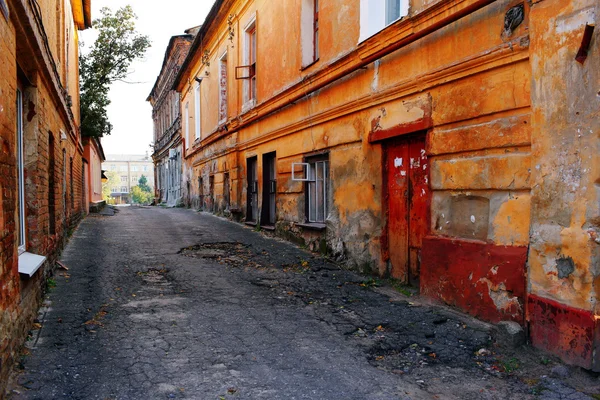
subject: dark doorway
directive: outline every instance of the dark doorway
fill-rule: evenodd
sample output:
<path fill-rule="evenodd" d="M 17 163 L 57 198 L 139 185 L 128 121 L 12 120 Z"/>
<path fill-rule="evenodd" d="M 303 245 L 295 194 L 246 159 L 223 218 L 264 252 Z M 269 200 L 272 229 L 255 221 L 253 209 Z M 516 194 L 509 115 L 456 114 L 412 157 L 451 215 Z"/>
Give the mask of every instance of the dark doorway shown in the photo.
<path fill-rule="evenodd" d="M 275 167 L 276 153 L 274 152 L 263 155 L 263 189 L 262 198 L 261 221 L 261 225 L 274 227 L 276 219 L 276 205 L 275 201 L 276 191 L 276 178 Z"/>
<path fill-rule="evenodd" d="M 207 201 L 207 210 L 211 212 L 215 211 L 214 203 L 215 205 L 214 186 L 214 175 L 210 175 L 212 176 L 209 176 L 209 195 Z"/>
<path fill-rule="evenodd" d="M 224 181 L 223 194 L 225 211 L 229 211 L 230 205 L 230 178 L 229 173 L 225 173 L 224 176 Z"/>
<path fill-rule="evenodd" d="M 258 218 L 258 191 L 257 168 L 257 157 L 256 156 L 247 159 L 247 204 L 246 221 L 256 223 Z"/>

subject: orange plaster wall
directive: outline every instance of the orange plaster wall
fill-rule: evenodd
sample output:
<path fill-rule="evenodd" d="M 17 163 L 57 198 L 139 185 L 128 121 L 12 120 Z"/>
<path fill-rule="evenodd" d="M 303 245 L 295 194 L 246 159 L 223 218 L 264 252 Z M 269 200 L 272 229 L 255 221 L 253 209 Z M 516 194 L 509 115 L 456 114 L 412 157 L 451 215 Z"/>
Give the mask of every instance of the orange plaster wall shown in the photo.
<path fill-rule="evenodd" d="M 529 23 L 528 17 L 509 39 L 513 41 L 509 46 L 500 36 L 504 14 L 515 2 L 499 1 L 368 66 L 234 133 L 212 143 L 210 138 L 196 145 L 200 150 L 186 160 L 185 177 L 197 194 L 197 174 L 215 174 L 215 191 L 224 171 L 211 169 L 212 162 L 227 157 L 223 151 L 228 145 L 237 152 L 235 168 L 237 197 L 231 199 L 244 213 L 246 193 L 246 158 L 252 155 L 258 155 L 260 187 L 262 154 L 277 150 L 277 215 L 282 224 L 304 221 L 304 185 L 291 180 L 291 162 L 302 162 L 304 154 L 328 150 L 333 189 L 331 221 L 327 234 L 329 245 L 360 266 L 368 265 L 374 271 L 385 272 L 380 240 L 385 222 L 382 194 L 382 145 L 367 141 L 374 124 L 385 130 L 422 119 L 428 107 L 434 124 L 428 136 L 434 204 L 432 208 L 432 227 L 438 219 L 445 227 L 451 219 L 448 210 L 454 197 L 476 194 L 490 200 L 486 240 L 498 245 L 525 246 L 529 243 L 531 142 L 529 51 L 527 38 Z M 322 43 L 320 61 L 301 73 L 300 47 L 289 43 L 290 37 L 297 35 L 300 20 L 276 18 L 283 13 L 293 14 L 293 7 L 300 7 L 301 2 L 271 2 L 255 0 L 234 5 L 236 35 L 233 49 L 223 33 L 206 39 L 211 59 L 211 67 L 202 67 L 199 61 L 192 67 L 192 76 L 203 75 L 203 135 L 216 129 L 218 56 L 227 45 L 231 78 L 241 57 L 243 27 L 256 11 L 257 15 L 258 45 L 257 78 L 259 103 L 354 47 L 358 40 L 359 2 L 348 1 L 321 15 Z M 232 123 L 240 112 L 243 81 L 230 80 L 229 109 Z M 183 104 L 190 100 L 190 115 L 193 119 L 193 93 L 187 84 L 183 92 Z M 346 34 L 331 36 L 325 32 L 342 32 Z M 443 229 L 434 232 L 440 235 L 449 234 Z M 191 137 L 195 125 L 190 118 Z"/>
<path fill-rule="evenodd" d="M 599 186 L 600 170 L 599 155 L 600 98 L 597 94 L 600 83 L 600 33 L 596 28 L 587 60 L 582 65 L 574 60 L 580 45 L 584 26 L 600 16 L 600 5 L 594 0 L 571 2 L 549 0 L 533 5 L 531 13 L 531 48 L 535 56 L 531 59 L 532 75 L 532 121 L 534 128 L 532 134 L 532 212 L 531 243 L 529 255 L 530 293 L 570 306 L 599 313 L 598 266 L 600 255 L 597 237 L 600 230 L 599 211 Z"/>

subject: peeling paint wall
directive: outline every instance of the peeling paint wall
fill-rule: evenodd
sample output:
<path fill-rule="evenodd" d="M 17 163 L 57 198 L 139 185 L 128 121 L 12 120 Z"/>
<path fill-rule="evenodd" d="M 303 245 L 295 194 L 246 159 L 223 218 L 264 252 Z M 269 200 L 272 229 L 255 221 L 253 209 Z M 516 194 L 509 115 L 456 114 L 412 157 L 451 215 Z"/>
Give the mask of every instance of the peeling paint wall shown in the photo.
<path fill-rule="evenodd" d="M 231 0 L 218 12 L 199 51 L 191 55 L 178 87 L 193 111 L 195 77 L 202 77 L 202 135 L 187 145 L 184 174 L 189 186 L 188 203 L 206 209 L 205 193 L 211 192 L 211 211 L 224 214 L 225 186 L 229 187 L 231 217 L 244 222 L 254 219 L 246 213 L 250 192 L 257 190 L 258 216 L 266 204 L 263 155 L 275 152 L 275 233 L 315 251 L 325 251 L 353 268 L 383 276 L 392 274 L 391 233 L 390 214 L 386 159 L 391 146 L 418 136 L 425 139 L 428 170 L 423 179 L 431 193 L 431 205 L 423 219 L 427 236 L 406 257 L 420 279 L 420 291 L 489 321 L 512 320 L 524 325 L 534 317 L 528 314 L 528 293 L 597 313 L 597 300 L 599 227 L 597 141 L 599 86 L 597 30 L 587 62 L 582 65 L 573 61 L 581 39 L 581 24 L 599 13 L 593 0 L 575 2 L 498 0 L 410 42 L 410 37 L 425 25 L 446 21 L 458 9 L 476 1 L 411 0 L 408 16 L 360 44 L 360 2 L 322 3 L 319 24 L 321 31 L 318 60 L 306 66 L 298 39 L 309 24 L 301 22 L 303 2 L 268 2 L 264 0 Z M 217 122 L 219 55 L 226 51 L 230 77 L 244 60 L 244 29 L 255 16 L 257 33 L 256 100 L 245 102 L 246 79 L 230 80 L 227 86 L 228 119 Z M 316 224 L 309 221 L 310 183 L 291 177 L 306 174 L 312 160 L 327 161 L 327 217 Z M 344 70 L 400 39 L 406 44 L 359 67 Z M 248 181 L 248 158 L 257 157 L 257 187 Z M 518 23 L 507 19 L 510 10 L 522 10 Z M 297 15 L 283 21 L 278 15 Z"/>
<path fill-rule="evenodd" d="M 600 129 L 600 33 L 597 27 L 600 16 L 600 5 L 594 0 L 571 2 L 547 0 L 537 3 L 531 8 L 532 90 L 532 209 L 531 242 L 529 257 L 529 292 L 537 297 L 535 304 L 552 303 L 554 309 L 579 310 L 592 319 L 600 313 L 598 286 L 599 278 L 599 246 L 596 240 L 599 229 L 600 186 L 599 139 Z M 533 311 L 530 317 L 534 344 L 559 354 L 581 366 L 600 368 L 591 351 L 579 353 L 577 347 L 559 346 L 551 341 L 541 340 L 547 323 L 546 319 L 561 318 L 557 313 L 537 313 Z M 581 45 L 586 24 L 596 24 L 587 59 L 581 64 L 574 59 Z M 563 344 L 570 337 L 575 344 L 582 337 L 576 330 L 560 331 Z M 560 325 L 552 325 L 555 337 Z"/>

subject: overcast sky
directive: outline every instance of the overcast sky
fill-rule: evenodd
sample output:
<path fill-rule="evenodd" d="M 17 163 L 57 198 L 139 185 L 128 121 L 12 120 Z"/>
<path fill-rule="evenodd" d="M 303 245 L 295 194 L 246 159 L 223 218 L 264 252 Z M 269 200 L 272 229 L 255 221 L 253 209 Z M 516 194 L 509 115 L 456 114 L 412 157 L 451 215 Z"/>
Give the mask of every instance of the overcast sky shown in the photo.
<path fill-rule="evenodd" d="M 136 25 L 139 32 L 150 37 L 151 45 L 142 61 L 135 62 L 131 68 L 133 72 L 128 79 L 137 84 L 115 83 L 111 89 L 110 96 L 112 103 L 108 110 L 109 118 L 113 126 L 112 134 L 102 139 L 105 154 L 138 154 L 153 153 L 149 146 L 153 140 L 152 134 L 153 130 L 150 104 L 145 101 L 151 90 L 162 65 L 165 50 L 171 36 L 183 34 L 185 29 L 202 24 L 212 5 L 215 0 L 170 0 L 166 2 L 153 0 L 92 0 L 92 19 L 98 18 L 100 8 L 107 7 L 115 10 L 126 5 L 131 5 L 138 18 Z M 95 36 L 92 30 L 81 31 L 81 40 L 92 42 Z"/>

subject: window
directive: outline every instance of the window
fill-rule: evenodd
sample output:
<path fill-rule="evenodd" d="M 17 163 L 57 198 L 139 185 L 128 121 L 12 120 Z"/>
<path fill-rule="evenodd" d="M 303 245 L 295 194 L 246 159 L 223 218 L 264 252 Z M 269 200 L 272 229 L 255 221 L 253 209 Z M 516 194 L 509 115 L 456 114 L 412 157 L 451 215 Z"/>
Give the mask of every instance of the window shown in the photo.
<path fill-rule="evenodd" d="M 227 117 L 227 56 L 227 52 L 225 52 L 220 59 L 219 72 L 219 122 L 222 123 L 226 121 Z"/>
<path fill-rule="evenodd" d="M 195 86 L 194 93 L 194 105 L 195 111 L 194 115 L 195 123 L 195 140 L 201 139 L 201 87 L 200 82 L 197 82 Z"/>
<path fill-rule="evenodd" d="M 127 176 L 121 176 L 121 182 L 127 182 Z"/>
<path fill-rule="evenodd" d="M 138 166 L 135 166 L 135 165 L 131 167 L 131 171 L 135 171 L 134 172 L 138 171 Z"/>
<path fill-rule="evenodd" d="M 122 186 L 121 189 L 121 193 L 128 193 L 128 189 L 127 186 Z"/>
<path fill-rule="evenodd" d="M 110 169 L 110 170 L 115 171 L 117 170 L 117 166 L 115 164 L 111 164 Z"/>
<path fill-rule="evenodd" d="M 306 220 L 310 223 L 325 223 L 328 213 L 329 168 L 328 156 L 321 156 L 308 159 L 303 163 L 292 163 L 292 181 L 302 181 L 306 182 Z"/>
<path fill-rule="evenodd" d="M 55 192 L 55 143 L 53 134 L 49 131 L 49 145 L 48 182 L 48 196 L 49 218 L 49 234 L 53 236 L 56 232 L 56 215 Z"/>
<path fill-rule="evenodd" d="M 122 171 L 127 171 L 127 165 L 120 165 L 119 170 Z"/>
<path fill-rule="evenodd" d="M 69 175 L 70 185 L 70 202 L 71 210 L 74 211 L 74 188 L 73 163 L 73 159 L 74 158 L 70 157 L 70 171 Z"/>
<path fill-rule="evenodd" d="M 147 172 L 148 170 L 148 166 L 144 165 L 142 168 L 144 172 Z"/>
<path fill-rule="evenodd" d="M 372 36 L 383 29 L 388 25 L 405 16 L 408 15 L 408 0 L 360 0 L 360 32 L 359 43 Z"/>
<path fill-rule="evenodd" d="M 184 136 L 186 144 L 186 148 L 190 148 L 189 133 L 189 102 L 185 104 L 184 115 Z"/>
<path fill-rule="evenodd" d="M 317 61 L 319 57 L 319 0 L 302 0 L 301 21 L 301 37 L 302 59 L 302 67 L 305 67 Z"/>
<path fill-rule="evenodd" d="M 131 182 L 135 182 L 134 183 L 138 181 L 138 180 L 137 176 L 132 176 L 131 178 Z"/>
<path fill-rule="evenodd" d="M 254 24 L 247 32 L 249 49 L 248 50 L 249 54 L 248 59 L 251 66 L 251 70 L 249 82 L 248 100 L 256 100 L 256 35 L 256 28 Z"/>
<path fill-rule="evenodd" d="M 392 23 L 397 20 L 402 16 L 401 11 L 401 6 L 402 0 L 386 0 L 386 7 L 385 14 L 386 22 L 386 26 Z"/>
<path fill-rule="evenodd" d="M 111 193 L 117 193 L 119 189 L 120 188 L 115 187 L 112 187 L 111 189 Z"/>
<path fill-rule="evenodd" d="M 17 88 L 17 102 L 16 106 L 17 116 L 17 166 L 18 188 L 18 215 L 19 219 L 18 232 L 18 247 L 19 255 L 24 252 L 26 247 L 25 224 L 25 192 L 24 169 L 23 117 L 23 103 L 22 92 Z"/>
<path fill-rule="evenodd" d="M 236 79 L 241 79 L 245 80 L 243 86 L 243 99 L 244 103 L 242 109 L 244 112 L 255 105 L 256 99 L 256 63 L 257 39 L 256 22 L 254 18 L 245 28 L 243 61 L 245 65 L 236 67 Z"/>

